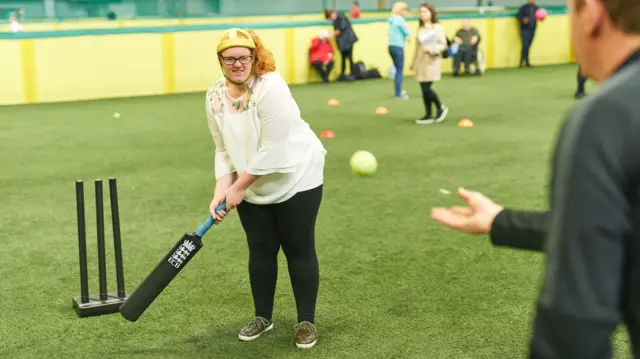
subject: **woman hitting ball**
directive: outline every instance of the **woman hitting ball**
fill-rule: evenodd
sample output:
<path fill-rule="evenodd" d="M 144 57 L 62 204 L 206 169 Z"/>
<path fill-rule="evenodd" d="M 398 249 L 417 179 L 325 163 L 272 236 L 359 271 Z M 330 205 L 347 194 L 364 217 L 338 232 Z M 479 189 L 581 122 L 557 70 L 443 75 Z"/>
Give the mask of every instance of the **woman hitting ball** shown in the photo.
<path fill-rule="evenodd" d="M 216 185 L 209 211 L 219 223 L 231 209 L 237 208 L 241 223 L 246 234 L 249 250 L 249 276 L 255 309 L 255 317 L 239 332 L 239 340 L 251 341 L 273 328 L 272 316 L 278 268 L 277 256 L 281 247 L 286 257 L 297 309 L 298 323 L 295 327 L 295 341 L 298 348 L 312 348 L 316 342 L 315 311 L 319 282 L 318 260 L 315 249 L 315 224 L 322 197 L 324 162 L 326 152 L 321 142 L 301 116 L 300 111 L 284 79 L 275 69 L 273 56 L 263 45 L 257 34 L 250 30 L 231 29 L 226 31 L 217 47 L 217 55 L 224 75 L 210 87 L 206 95 L 206 111 L 209 128 L 215 143 L 215 169 Z M 214 211 L 224 200 L 228 209 L 216 215 Z"/>

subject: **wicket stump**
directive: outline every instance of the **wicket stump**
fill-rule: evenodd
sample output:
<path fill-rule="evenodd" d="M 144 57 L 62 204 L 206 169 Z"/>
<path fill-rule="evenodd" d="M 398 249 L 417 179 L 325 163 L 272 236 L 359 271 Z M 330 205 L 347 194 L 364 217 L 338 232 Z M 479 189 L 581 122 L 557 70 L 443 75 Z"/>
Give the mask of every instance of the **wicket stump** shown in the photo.
<path fill-rule="evenodd" d="M 113 233 L 117 288 L 117 292 L 108 292 L 107 285 L 104 219 L 103 190 L 102 179 L 95 180 L 95 191 L 98 259 L 99 294 L 89 295 L 87 267 L 86 238 L 84 184 L 82 180 L 77 180 L 75 185 L 76 189 L 78 236 L 81 295 L 73 298 L 73 306 L 80 317 L 85 317 L 116 313 L 127 298 L 125 290 L 122 256 L 117 188 L 116 179 L 112 177 L 109 180 L 111 213 Z"/>

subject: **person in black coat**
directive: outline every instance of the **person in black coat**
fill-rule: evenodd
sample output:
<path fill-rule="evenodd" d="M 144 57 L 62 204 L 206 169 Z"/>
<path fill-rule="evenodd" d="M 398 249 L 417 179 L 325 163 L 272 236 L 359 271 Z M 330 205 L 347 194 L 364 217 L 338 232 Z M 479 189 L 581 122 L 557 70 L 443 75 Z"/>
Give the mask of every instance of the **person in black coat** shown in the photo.
<path fill-rule="evenodd" d="M 613 359 L 615 335 L 619 326 L 626 329 L 628 336 L 629 358 L 640 358 L 640 100 L 640 0 L 614 0 L 600 1 L 568 0 L 571 39 L 581 75 L 601 83 L 593 95 L 583 99 L 568 113 L 559 129 L 551 157 L 547 200 L 549 205 L 547 210 L 524 210 L 503 207 L 479 192 L 459 189 L 458 194 L 468 205 L 448 208 L 432 208 L 431 217 L 445 225 L 466 233 L 487 234 L 494 245 L 546 253 L 539 295 L 534 305 L 535 310 L 528 352 L 518 357 L 532 359 Z M 522 193 L 518 192 L 515 199 L 522 204 Z"/>
<path fill-rule="evenodd" d="M 528 0 L 527 4 L 522 5 L 516 15 L 520 25 L 520 32 L 522 43 L 521 57 L 519 66 L 522 67 L 524 63 L 527 67 L 531 66 L 529 59 L 529 54 L 536 30 L 537 22 L 535 14 L 539 8 L 536 4 L 536 0 Z"/>
<path fill-rule="evenodd" d="M 335 39 L 342 58 L 341 63 L 341 74 L 338 80 L 350 80 L 354 78 L 350 75 L 346 76 L 346 62 L 349 61 L 349 72 L 351 75 L 353 64 L 353 46 L 358 41 L 358 37 L 356 35 L 348 18 L 343 14 L 331 9 L 327 9 L 325 12 L 325 18 L 333 21 Z"/>

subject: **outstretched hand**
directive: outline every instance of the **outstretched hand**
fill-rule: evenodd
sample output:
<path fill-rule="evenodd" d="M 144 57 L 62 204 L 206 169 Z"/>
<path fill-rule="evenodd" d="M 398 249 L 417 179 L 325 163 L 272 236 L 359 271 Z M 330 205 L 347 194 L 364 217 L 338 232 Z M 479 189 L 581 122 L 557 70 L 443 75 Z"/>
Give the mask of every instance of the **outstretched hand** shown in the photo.
<path fill-rule="evenodd" d="M 432 208 L 431 217 L 435 220 L 453 229 L 467 233 L 478 234 L 489 234 L 492 224 L 495 218 L 504 208 L 482 194 L 481 193 L 460 188 L 457 194 L 469 205 L 466 207 L 454 206 L 450 208 Z"/>

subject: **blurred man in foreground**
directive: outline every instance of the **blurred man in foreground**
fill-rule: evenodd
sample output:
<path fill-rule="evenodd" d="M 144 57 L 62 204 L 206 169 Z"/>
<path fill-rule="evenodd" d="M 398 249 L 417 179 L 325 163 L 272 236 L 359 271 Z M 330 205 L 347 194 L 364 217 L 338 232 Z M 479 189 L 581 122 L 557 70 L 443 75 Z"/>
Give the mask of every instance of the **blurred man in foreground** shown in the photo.
<path fill-rule="evenodd" d="M 610 359 L 612 355 L 611 337 L 621 320 L 627 327 L 635 359 L 640 357 L 640 100 L 640 2 L 636 0 L 568 0 L 575 54 L 584 75 L 603 83 L 594 94 L 579 102 L 569 115 L 560 132 L 553 158 L 550 182 L 550 210 L 537 212 L 505 209 L 480 193 L 461 189 L 459 194 L 469 207 L 433 208 L 432 218 L 452 228 L 469 233 L 489 234 L 493 245 L 512 247 L 546 252 L 545 276 L 537 304 L 529 359 Z"/>

